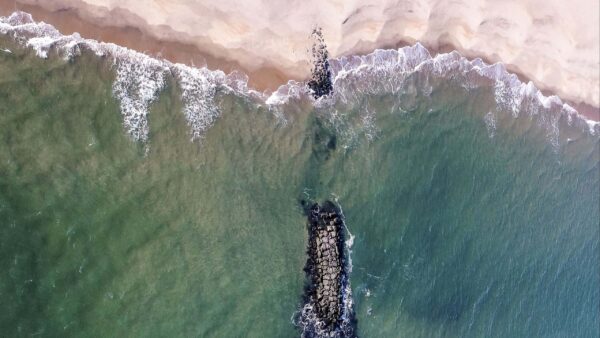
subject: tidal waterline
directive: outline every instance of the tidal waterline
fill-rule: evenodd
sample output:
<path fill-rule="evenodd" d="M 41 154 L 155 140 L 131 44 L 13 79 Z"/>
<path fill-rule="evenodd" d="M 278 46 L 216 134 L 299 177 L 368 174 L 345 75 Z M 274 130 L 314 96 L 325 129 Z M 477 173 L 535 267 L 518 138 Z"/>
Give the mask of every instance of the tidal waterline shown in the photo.
<path fill-rule="evenodd" d="M 0 280 L 0 330 L 8 336 L 246 336 L 261 337 L 298 336 L 291 319 L 300 306 L 305 280 L 306 220 L 298 201 L 304 196 L 321 200 L 335 198 L 343 208 L 349 232 L 354 236 L 351 278 L 360 337 L 598 336 L 599 290 L 599 138 L 562 125 L 558 147 L 548 140 L 547 132 L 532 119 L 497 114 L 493 127 L 485 118 L 495 99 L 485 87 L 468 95 L 457 83 L 438 81 L 431 93 L 410 89 L 400 95 L 364 95 L 358 102 L 334 107 L 340 115 L 332 118 L 332 108 L 316 108 L 305 100 L 293 101 L 274 112 L 247 99 L 224 93 L 218 96 L 219 117 L 197 142 L 190 142 L 190 133 L 181 109 L 179 87 L 171 78 L 150 109 L 148 143 L 135 142 L 124 130 L 118 104 L 112 94 L 113 70 L 109 61 L 87 53 L 68 62 L 52 55 L 45 61 L 3 37 L 0 44 L 13 52 L 0 54 L 0 221 L 2 225 L 0 264 L 6 273 Z M 422 80 L 415 76 L 414 87 L 421 88 Z"/>

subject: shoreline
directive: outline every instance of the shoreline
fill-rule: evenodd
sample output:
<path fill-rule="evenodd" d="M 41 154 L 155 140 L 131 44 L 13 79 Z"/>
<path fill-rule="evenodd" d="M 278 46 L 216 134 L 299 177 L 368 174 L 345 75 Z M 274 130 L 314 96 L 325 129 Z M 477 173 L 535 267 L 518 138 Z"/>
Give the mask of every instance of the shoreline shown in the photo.
<path fill-rule="evenodd" d="M 77 32 L 84 38 L 105 42 L 110 42 L 127 48 L 141 52 L 153 57 L 191 66 L 204 66 L 212 70 L 220 70 L 226 73 L 240 72 L 248 76 L 248 85 L 255 90 L 265 92 L 273 92 L 290 80 L 303 81 L 308 79 L 308 72 L 303 76 L 297 70 L 286 72 L 273 65 L 268 65 L 263 62 L 259 63 L 255 69 L 248 68 L 232 58 L 224 57 L 208 51 L 195 44 L 188 43 L 172 40 L 159 39 L 137 27 L 130 25 L 119 27 L 110 24 L 102 25 L 83 18 L 78 9 L 74 7 L 62 8 L 56 11 L 49 10 L 37 5 L 18 4 L 15 0 L 10 3 L 0 0 L 0 16 L 8 16 L 17 9 L 31 14 L 36 22 L 43 21 L 54 26 L 63 34 L 67 35 Z M 584 117 L 593 121 L 600 121 L 600 108 L 584 102 L 578 102 L 564 98 L 555 91 L 548 89 L 527 77 L 516 65 L 503 63 L 509 72 L 514 73 L 523 82 L 532 81 L 544 95 L 558 95 L 562 101 L 570 105 Z M 460 50 L 450 43 L 440 44 L 434 48 L 424 43 L 423 44 L 433 56 L 455 50 L 468 59 L 480 58 L 488 64 L 494 64 L 493 60 L 477 55 L 473 55 Z M 414 41 L 404 39 L 391 43 L 382 45 L 375 49 L 396 49 L 414 44 Z M 358 47 L 349 52 L 341 54 L 335 57 L 351 55 L 364 55 L 374 51 L 368 47 Z"/>
<path fill-rule="evenodd" d="M 190 66 L 205 66 L 212 70 L 220 70 L 226 73 L 237 71 L 247 75 L 249 79 L 248 84 L 259 91 L 275 91 L 281 84 L 285 84 L 290 78 L 283 72 L 273 67 L 267 66 L 254 70 L 247 69 L 235 61 L 217 57 L 201 50 L 197 46 L 176 41 L 160 40 L 145 33 L 139 28 L 131 26 L 120 27 L 112 26 L 104 26 L 82 19 L 75 9 L 71 8 L 58 11 L 50 11 L 38 6 L 18 4 L 10 6 L 0 0 L 0 16 L 8 16 L 17 10 L 31 14 L 36 22 L 45 22 L 52 25 L 64 35 L 78 33 L 84 38 L 91 39 L 101 42 L 113 43 L 148 55 L 158 59 L 164 59 L 176 63 L 180 63 Z"/>

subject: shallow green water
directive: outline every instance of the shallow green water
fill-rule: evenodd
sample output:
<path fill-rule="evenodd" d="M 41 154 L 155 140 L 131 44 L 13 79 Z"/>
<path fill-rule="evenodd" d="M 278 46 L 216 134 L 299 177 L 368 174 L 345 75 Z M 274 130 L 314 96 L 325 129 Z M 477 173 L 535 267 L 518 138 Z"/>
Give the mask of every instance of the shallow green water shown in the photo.
<path fill-rule="evenodd" d="M 575 133 L 565 125 L 559 148 L 553 146 L 533 120 L 500 116 L 492 138 L 483 118 L 494 98 L 484 89 L 467 96 L 453 84 L 438 84 L 431 97 L 399 97 L 406 112 L 394 108 L 397 97 L 368 95 L 358 106 L 338 106 L 349 117 L 345 124 L 330 125 L 326 109 L 315 109 L 305 101 L 284 106 L 285 124 L 269 110 L 229 94 L 218 97 L 221 116 L 199 142 L 190 142 L 189 129 L 182 114 L 178 87 L 172 80 L 151 109 L 149 142 L 144 145 L 131 140 L 123 129 L 121 115 L 111 92 L 113 73 L 107 61 L 86 54 L 68 63 L 52 57 L 46 61 L 1 39 L 14 53 L 0 55 L 0 267 L 5 274 L 0 279 L 0 330 L 3 336 L 127 336 L 280 337 L 299 336 L 290 319 L 300 306 L 304 280 L 306 229 L 298 199 L 305 195 L 318 200 L 337 197 L 354 240 L 351 277 L 360 337 L 369 337 L 589 337 L 599 335 L 600 272 L 599 137 Z M 365 110 L 376 111 L 374 139 L 367 139 L 358 116 Z"/>

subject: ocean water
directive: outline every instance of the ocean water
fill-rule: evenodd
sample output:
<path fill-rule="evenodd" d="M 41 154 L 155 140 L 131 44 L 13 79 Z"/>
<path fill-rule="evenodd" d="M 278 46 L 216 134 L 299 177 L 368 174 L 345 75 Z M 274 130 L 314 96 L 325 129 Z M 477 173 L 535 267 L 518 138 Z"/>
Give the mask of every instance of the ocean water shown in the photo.
<path fill-rule="evenodd" d="M 61 35 L 50 26 L 36 23 L 23 13 L 0 19 L 0 268 L 0 331 L 2 336 L 93 337 L 290 337 L 302 335 L 291 320 L 302 306 L 307 230 L 300 199 L 335 200 L 344 211 L 351 264 L 350 283 L 359 337 L 597 337 L 600 333 L 600 126 L 585 120 L 557 98 L 544 97 L 530 84 L 522 84 L 500 66 L 467 60 L 452 52 L 432 58 L 421 45 L 331 61 L 335 94 L 314 101 L 302 84 L 291 82 L 270 96 L 247 89 L 244 77 L 167 63 L 117 46 Z"/>

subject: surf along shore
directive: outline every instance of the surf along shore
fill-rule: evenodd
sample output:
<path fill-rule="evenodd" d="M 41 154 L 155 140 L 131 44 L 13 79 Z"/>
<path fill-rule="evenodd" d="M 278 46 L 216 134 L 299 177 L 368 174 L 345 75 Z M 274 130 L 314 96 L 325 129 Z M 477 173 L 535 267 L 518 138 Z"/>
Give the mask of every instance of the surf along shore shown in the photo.
<path fill-rule="evenodd" d="M 18 9 L 30 13 L 36 21 L 43 21 L 53 25 L 64 34 L 80 33 L 82 37 L 113 43 L 160 58 L 193 66 L 206 66 L 210 69 L 219 69 L 227 73 L 235 71 L 240 71 L 248 76 L 250 86 L 258 90 L 271 92 L 289 80 L 306 80 L 310 77 L 309 49 L 311 44 L 309 28 L 304 36 L 296 37 L 286 45 L 277 46 L 283 51 L 275 53 L 273 61 L 267 60 L 268 55 L 257 55 L 241 42 L 234 48 L 222 45 L 199 32 L 193 35 L 181 33 L 166 25 L 151 26 L 141 16 L 120 8 L 94 12 L 100 7 L 87 4 L 81 1 L 53 0 L 40 4 L 36 1 L 24 0 L 0 0 L 0 15 L 6 16 Z M 533 64 L 530 59 L 518 64 L 505 63 L 508 70 L 518 75 L 523 82 L 531 80 L 545 95 L 556 94 L 587 118 L 596 121 L 600 121 L 600 110 L 598 106 L 598 79 L 598 62 L 591 60 L 587 79 L 574 78 L 574 74 L 559 68 L 540 70 L 545 65 Z M 341 45 L 336 39 L 328 39 L 326 25 L 323 32 L 334 57 L 353 54 L 366 54 L 377 48 L 397 48 L 413 44 L 416 40 L 407 36 L 394 35 L 392 39 L 386 38 L 376 42 L 362 40 L 360 36 L 364 27 L 353 28 L 356 32 L 346 33 L 354 36 L 354 44 Z M 433 42 L 421 41 L 433 55 L 454 50 L 469 58 L 481 57 L 487 64 L 503 60 L 497 54 L 489 55 L 479 54 L 475 51 L 459 47 L 461 42 L 447 34 Z M 528 75 L 527 66 L 535 67 L 535 72 L 546 74 L 553 71 L 562 72 L 567 75 L 546 76 L 548 79 L 538 80 Z M 348 16 L 341 25 L 348 25 L 362 15 L 360 19 L 364 21 L 368 14 L 362 13 L 369 10 L 363 8 Z M 281 55 L 287 53 L 293 56 L 287 60 L 282 60 Z M 265 32 L 266 39 L 272 38 L 273 31 Z M 264 49 L 264 54 L 269 54 L 268 43 Z M 560 62 L 550 62 L 553 66 L 560 67 Z M 552 16 L 547 16 L 550 23 L 554 20 Z M 265 44 L 256 40 L 257 45 Z M 547 82 L 555 77 L 556 81 Z M 227 18 L 227 22 L 231 23 L 231 18 Z M 198 19 L 206 19 L 199 15 Z M 274 34 L 280 38 L 286 37 Z"/>

